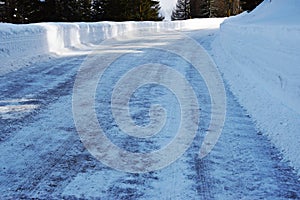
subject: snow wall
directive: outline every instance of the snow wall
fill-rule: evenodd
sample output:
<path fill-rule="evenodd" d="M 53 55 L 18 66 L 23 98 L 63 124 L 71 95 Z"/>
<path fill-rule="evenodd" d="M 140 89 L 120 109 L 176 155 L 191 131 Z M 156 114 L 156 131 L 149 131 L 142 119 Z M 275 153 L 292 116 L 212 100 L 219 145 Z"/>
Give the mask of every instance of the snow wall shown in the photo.
<path fill-rule="evenodd" d="M 218 28 L 215 23 L 211 23 L 213 19 L 199 19 L 197 20 L 193 20 L 170 22 L 109 22 L 87 23 L 41 23 L 26 25 L 0 24 L 0 61 L 1 59 L 0 75 L 16 70 L 33 61 L 46 55 L 53 54 L 63 55 L 64 53 L 78 49 L 84 45 L 95 45 L 100 44 L 103 40 L 114 37 L 118 35 L 133 32 L 143 28 L 150 28 L 154 31 L 169 30 L 181 30 L 209 28 Z M 221 18 L 220 22 L 224 20 Z"/>
<path fill-rule="evenodd" d="M 296 0 L 289 0 L 283 1 L 277 0 L 269 1 L 265 1 L 252 12 L 243 14 L 226 20 L 221 24 L 219 36 L 212 46 L 215 51 L 215 60 L 233 92 L 237 97 L 239 101 L 255 120 L 258 127 L 261 132 L 268 135 L 271 140 L 282 152 L 285 160 L 290 160 L 292 165 L 300 175 L 300 1 Z"/>

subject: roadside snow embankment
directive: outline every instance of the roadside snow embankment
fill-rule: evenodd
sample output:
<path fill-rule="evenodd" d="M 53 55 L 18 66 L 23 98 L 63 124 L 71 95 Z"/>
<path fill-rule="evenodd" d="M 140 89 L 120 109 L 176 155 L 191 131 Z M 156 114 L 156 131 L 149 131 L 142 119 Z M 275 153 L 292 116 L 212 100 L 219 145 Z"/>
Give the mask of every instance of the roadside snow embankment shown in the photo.
<path fill-rule="evenodd" d="M 88 23 L 42 23 L 26 25 L 0 24 L 0 61 L 1 59 L 0 75 L 16 70 L 33 61 L 42 57 L 48 57 L 51 53 L 59 55 L 73 55 L 77 53 L 83 54 L 84 50 L 91 49 L 91 46 L 100 44 L 103 40 L 114 37 L 121 34 L 129 34 L 133 32 L 136 32 L 144 28 L 153 29 L 153 31 L 174 30 L 183 30 L 210 28 L 218 28 L 218 24 L 212 22 L 217 20 L 209 19 L 201 19 L 197 20 L 192 20 L 172 22 L 110 22 Z"/>
<path fill-rule="evenodd" d="M 0 70 L 0 76 L 8 72 L 13 71 L 19 68 L 24 65 L 29 64 L 33 60 L 38 58 L 47 53 L 49 48 L 47 42 L 47 36 L 46 31 L 42 26 L 22 25 L 23 26 L 8 24 L 0 24 Z"/>
<path fill-rule="evenodd" d="M 249 13 L 244 13 L 238 16 L 230 18 L 224 21 L 220 28 L 220 35 L 213 45 L 216 62 L 228 83 L 240 102 L 247 110 L 252 117 L 256 120 L 258 128 L 263 132 L 269 136 L 273 143 L 283 151 L 284 158 L 291 161 L 292 166 L 300 173 L 300 63 L 300 1 L 296 0 L 288 0 L 286 1 L 274 0 L 272 1 L 265 1 L 253 11 Z"/>

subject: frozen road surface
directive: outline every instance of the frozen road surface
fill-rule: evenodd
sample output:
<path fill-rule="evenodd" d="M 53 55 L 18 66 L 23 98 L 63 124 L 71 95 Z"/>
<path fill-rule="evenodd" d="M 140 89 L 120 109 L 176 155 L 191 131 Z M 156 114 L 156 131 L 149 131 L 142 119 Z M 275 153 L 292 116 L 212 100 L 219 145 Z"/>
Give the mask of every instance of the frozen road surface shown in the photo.
<path fill-rule="evenodd" d="M 300 183 L 299 178 L 282 158 L 279 152 L 262 133 L 255 128 L 255 124 L 230 91 L 207 53 L 215 34 L 215 30 L 202 30 L 191 32 L 182 32 L 148 33 L 142 30 L 137 34 L 126 34 L 120 37 L 104 41 L 101 45 L 77 49 L 77 56 L 62 56 L 35 63 L 16 71 L 0 76 L 0 199 L 131 199 L 300 199 Z"/>

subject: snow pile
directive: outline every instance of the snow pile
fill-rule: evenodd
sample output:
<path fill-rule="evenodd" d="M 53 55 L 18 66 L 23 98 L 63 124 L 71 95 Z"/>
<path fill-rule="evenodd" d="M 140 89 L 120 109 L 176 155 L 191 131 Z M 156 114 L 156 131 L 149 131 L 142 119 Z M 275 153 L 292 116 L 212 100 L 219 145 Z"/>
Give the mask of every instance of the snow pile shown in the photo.
<path fill-rule="evenodd" d="M 197 20 L 192 20 L 172 22 L 124 22 L 120 23 L 114 22 L 84 23 L 42 23 L 27 25 L 0 24 L 0 57 L 1 61 L 0 70 L 0 75 L 16 70 L 33 61 L 42 57 L 48 57 L 52 54 L 61 55 L 70 55 L 88 53 L 88 51 L 82 51 L 85 49 L 91 49 L 91 46 L 100 44 L 103 40 L 114 37 L 121 34 L 128 34 L 131 32 L 138 31 L 143 28 L 150 28 L 154 31 L 171 30 L 185 30 L 209 28 L 217 28 L 215 23 L 211 23 L 213 19 L 201 19 Z"/>
<path fill-rule="evenodd" d="M 254 10 L 249 13 L 244 13 L 226 20 L 221 25 L 219 38 L 214 42 L 213 47 L 216 61 L 233 91 L 238 98 L 240 102 L 257 122 L 259 129 L 269 136 L 274 144 L 282 150 L 285 159 L 290 160 L 292 165 L 298 170 L 300 169 L 300 59 L 300 0 L 266 0 Z"/>
<path fill-rule="evenodd" d="M 46 32 L 44 28 L 40 26 L 26 25 L 18 26 L 20 25 L 4 24 L 0 24 L 0 61 L 1 59 L 0 68 L 0 75 L 16 69 L 25 64 L 23 63 L 29 63 L 36 58 L 38 58 L 42 55 L 46 54 L 48 51 L 48 45 L 46 42 L 47 38 Z"/>

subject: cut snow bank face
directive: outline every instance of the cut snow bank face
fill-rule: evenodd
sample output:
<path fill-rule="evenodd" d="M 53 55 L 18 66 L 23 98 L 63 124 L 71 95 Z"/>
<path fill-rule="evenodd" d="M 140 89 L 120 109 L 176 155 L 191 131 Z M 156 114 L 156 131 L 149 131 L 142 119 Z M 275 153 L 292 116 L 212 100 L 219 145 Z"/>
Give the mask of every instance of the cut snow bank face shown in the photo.
<path fill-rule="evenodd" d="M 230 18 L 229 22 L 234 23 L 234 22 L 238 23 L 249 24 L 254 24 L 259 25 L 257 24 L 280 25 L 299 25 L 300 13 L 299 11 L 300 7 L 300 1 L 298 0 L 265 0 L 254 10 L 251 12 L 246 14 L 246 12 L 242 14 L 235 17 Z"/>
<path fill-rule="evenodd" d="M 0 23 L 0 68 L 0 75 L 4 74 L 8 72 L 13 71 L 19 68 L 25 64 L 23 63 L 30 63 L 34 59 L 48 53 L 48 47 L 46 30 L 43 27 L 34 25 L 22 25 L 2 24 Z"/>
<path fill-rule="evenodd" d="M 0 61 L 1 59 L 0 75 L 16 70 L 33 61 L 42 57 L 49 57 L 50 54 L 63 55 L 70 55 L 87 54 L 92 47 L 99 44 L 104 40 L 124 33 L 124 35 L 136 32 L 144 28 L 148 28 L 154 31 L 167 30 L 185 30 L 209 28 L 218 28 L 220 23 L 225 19 L 200 19 L 196 20 L 191 20 L 171 22 L 120 22 L 122 23 L 112 22 L 86 23 L 42 23 L 26 25 L 0 24 Z"/>
<path fill-rule="evenodd" d="M 235 94 L 238 98 L 240 102 L 248 111 L 257 122 L 258 127 L 271 138 L 274 144 L 282 150 L 285 158 L 291 161 L 291 164 L 298 170 L 300 170 L 300 69 L 300 0 L 266 0 L 253 11 L 249 13 L 244 13 L 226 20 L 221 25 L 219 38 L 213 44 L 215 51 L 216 61 Z"/>

